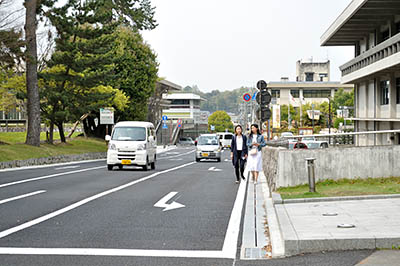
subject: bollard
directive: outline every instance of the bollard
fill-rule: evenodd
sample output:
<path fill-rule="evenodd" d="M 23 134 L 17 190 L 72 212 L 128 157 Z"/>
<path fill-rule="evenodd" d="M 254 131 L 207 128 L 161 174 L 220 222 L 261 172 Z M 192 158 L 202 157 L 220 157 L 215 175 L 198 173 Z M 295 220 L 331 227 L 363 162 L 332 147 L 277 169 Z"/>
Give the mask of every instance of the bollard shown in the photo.
<path fill-rule="evenodd" d="M 309 187 L 309 192 L 316 192 L 315 187 L 315 169 L 314 164 L 315 158 L 308 158 L 304 159 L 307 161 L 308 177 Z"/>

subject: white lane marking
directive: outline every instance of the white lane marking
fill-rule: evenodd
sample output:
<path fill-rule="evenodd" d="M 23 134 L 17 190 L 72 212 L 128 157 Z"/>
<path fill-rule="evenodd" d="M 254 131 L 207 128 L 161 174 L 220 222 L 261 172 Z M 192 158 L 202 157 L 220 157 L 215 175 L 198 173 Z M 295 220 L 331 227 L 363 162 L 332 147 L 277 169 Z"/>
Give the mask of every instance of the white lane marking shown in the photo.
<path fill-rule="evenodd" d="M 181 158 L 177 158 L 173 159 L 168 159 L 171 161 L 180 161 L 184 159 Z"/>
<path fill-rule="evenodd" d="M 78 168 L 81 166 L 79 165 L 75 165 L 73 166 L 67 166 L 63 167 L 55 168 L 55 170 L 70 169 Z"/>
<path fill-rule="evenodd" d="M 165 159 L 175 158 L 178 157 L 186 155 L 194 152 L 194 150 L 190 150 L 192 151 L 184 153 L 178 155 L 166 157 L 159 158 L 158 160 Z"/>
<path fill-rule="evenodd" d="M 32 196 L 39 194 L 44 193 L 47 191 L 45 190 L 41 190 L 39 191 L 34 192 L 30 193 L 29 193 L 14 197 L 6 199 L 0 201 L 0 205 L 5 203 L 13 201 L 24 198 Z"/>
<path fill-rule="evenodd" d="M 99 167 L 95 167 L 84 169 L 67 172 L 59 173 L 45 176 L 27 179 L 13 182 L 10 183 L 0 184 L 0 188 L 19 184 L 24 183 L 35 181 L 39 180 L 46 179 L 63 175 L 73 174 L 76 173 L 88 171 L 103 168 L 107 167 L 105 166 L 97 166 Z"/>
<path fill-rule="evenodd" d="M 88 203 L 97 199 L 126 188 L 154 177 L 159 175 L 165 173 L 179 169 L 190 165 L 196 162 L 192 162 L 185 164 L 179 166 L 155 173 L 146 177 L 137 180 L 114 188 L 95 195 L 82 200 L 72 204 L 68 206 L 33 220 L 12 228 L 0 232 L 0 238 L 3 238 L 9 235 L 22 230 L 40 223 L 50 219 L 67 212 Z"/>
<path fill-rule="evenodd" d="M 156 203 L 155 202 L 154 207 L 163 208 L 164 208 L 163 212 L 170 210 L 181 208 L 186 206 L 184 205 L 174 201 L 172 203 L 168 204 L 167 203 L 170 199 L 174 197 L 178 192 L 170 192 L 162 198 Z"/>
<path fill-rule="evenodd" d="M 77 161 L 63 163 L 51 164 L 42 165 L 28 166 L 13 168 L 1 169 L 0 172 L 17 171 L 22 170 L 26 170 L 44 168 L 48 168 L 66 165 L 68 165 L 80 163 L 88 163 L 95 162 L 106 161 L 106 159 L 93 159 L 95 160 Z"/>
<path fill-rule="evenodd" d="M 84 248 L 20 248 L 0 247 L 0 254 L 13 255 L 59 255 L 82 256 L 116 256 L 139 257 L 166 257 L 189 258 L 227 258 L 222 251 L 213 251 L 191 250 L 155 250 L 133 249 L 120 249 Z"/>
<path fill-rule="evenodd" d="M 222 250 L 224 254 L 224 257 L 229 258 L 235 259 L 237 250 L 237 244 L 240 228 L 241 217 L 245 195 L 246 182 L 240 182 L 237 194 L 234 205 L 229 222 Z"/>

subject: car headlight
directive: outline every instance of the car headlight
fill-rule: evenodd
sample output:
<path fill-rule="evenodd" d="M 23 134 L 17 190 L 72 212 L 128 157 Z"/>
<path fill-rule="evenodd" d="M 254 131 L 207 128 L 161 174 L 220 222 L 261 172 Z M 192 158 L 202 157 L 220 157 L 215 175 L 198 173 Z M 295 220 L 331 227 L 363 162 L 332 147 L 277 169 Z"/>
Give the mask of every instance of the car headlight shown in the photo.
<path fill-rule="evenodd" d="M 146 144 L 139 144 L 137 147 L 137 149 L 138 151 L 143 150 L 147 149 L 146 148 Z"/>
<path fill-rule="evenodd" d="M 112 150 L 116 150 L 116 145 L 114 144 L 109 143 L 108 149 Z"/>

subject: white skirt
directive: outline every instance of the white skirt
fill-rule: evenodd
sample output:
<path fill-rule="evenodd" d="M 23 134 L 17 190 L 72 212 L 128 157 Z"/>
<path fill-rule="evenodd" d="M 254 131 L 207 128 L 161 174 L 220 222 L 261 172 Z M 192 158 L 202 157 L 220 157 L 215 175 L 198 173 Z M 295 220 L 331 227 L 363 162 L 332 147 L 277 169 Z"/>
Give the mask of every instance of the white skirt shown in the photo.
<path fill-rule="evenodd" d="M 254 155 L 248 154 L 247 163 L 247 171 L 255 171 L 259 172 L 262 171 L 262 153 L 261 151 L 257 151 L 257 154 Z"/>

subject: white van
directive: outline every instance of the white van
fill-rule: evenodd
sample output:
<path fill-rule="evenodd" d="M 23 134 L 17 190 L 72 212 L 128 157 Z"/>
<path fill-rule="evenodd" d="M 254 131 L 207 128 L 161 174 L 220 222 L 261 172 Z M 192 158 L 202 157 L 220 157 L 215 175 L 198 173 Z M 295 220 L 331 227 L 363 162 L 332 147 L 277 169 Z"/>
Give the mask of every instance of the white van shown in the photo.
<path fill-rule="evenodd" d="M 156 155 L 156 132 L 153 124 L 149 122 L 127 121 L 119 122 L 113 128 L 111 135 L 106 135 L 105 140 L 109 141 L 107 155 L 107 166 L 108 170 L 112 170 L 115 165 L 122 169 L 124 165 L 131 165 L 142 166 L 144 170 L 155 169 Z"/>
<path fill-rule="evenodd" d="M 222 133 L 217 133 L 219 136 L 220 142 L 222 147 L 225 148 L 229 148 L 231 147 L 232 137 L 233 139 L 233 134 L 228 132 L 220 132 Z"/>

